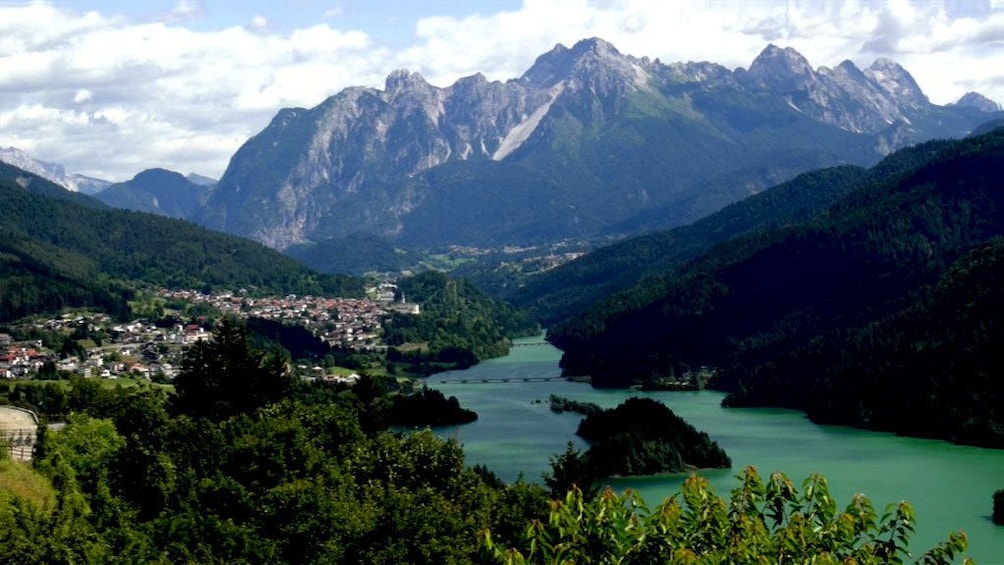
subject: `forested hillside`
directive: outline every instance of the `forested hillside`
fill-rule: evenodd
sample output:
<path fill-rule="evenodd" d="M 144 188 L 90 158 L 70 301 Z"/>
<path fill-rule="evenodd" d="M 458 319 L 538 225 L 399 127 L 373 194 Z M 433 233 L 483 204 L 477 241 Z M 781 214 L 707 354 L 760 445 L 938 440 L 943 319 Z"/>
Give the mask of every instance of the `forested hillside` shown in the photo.
<path fill-rule="evenodd" d="M 972 296 L 993 304 L 1000 289 L 984 285 L 987 275 L 969 265 L 990 261 L 963 258 L 1004 232 L 1004 191 L 1000 180 L 1004 165 L 1004 129 L 958 142 L 926 144 L 898 156 L 915 160 L 910 171 L 874 169 L 872 182 L 856 191 L 811 223 L 732 241 L 682 269 L 653 276 L 550 332 L 552 341 L 566 351 L 561 364 L 568 374 L 590 374 L 598 386 L 620 386 L 709 364 L 721 367 L 720 385 L 736 391 L 730 402 L 791 406 L 831 421 L 996 445 L 1004 444 L 1000 429 L 1002 415 L 986 409 L 972 422 L 974 406 L 1000 396 L 993 375 L 979 372 L 995 359 L 975 342 L 963 356 L 946 344 L 961 343 L 923 304 L 939 283 L 957 297 Z M 885 407 L 900 404 L 911 386 L 936 395 L 925 407 L 954 405 L 937 424 L 920 422 L 930 412 L 912 409 L 913 420 L 897 419 L 892 412 L 876 417 Z M 886 374 L 866 366 L 885 367 L 909 350 L 914 354 L 934 348 L 933 358 L 911 375 L 902 370 L 891 380 L 846 379 L 849 373 Z M 989 339 L 997 322 L 970 308 L 960 308 L 955 325 L 974 328 L 978 340 Z M 877 347 L 862 336 L 880 330 L 891 340 L 896 320 L 914 319 L 914 333 L 896 337 L 901 348 Z M 815 365 L 822 350 L 839 360 L 831 371 Z M 835 343 L 856 343 L 858 348 L 832 349 Z M 953 390 L 957 400 L 950 400 L 946 390 Z"/>
<path fill-rule="evenodd" d="M 727 378 L 739 386 L 727 400 L 730 405 L 784 405 L 806 409 L 813 420 L 822 423 L 856 422 L 861 426 L 894 430 L 911 435 L 947 438 L 958 442 L 1004 447 L 1004 417 L 997 408 L 1004 405 L 1004 380 L 999 373 L 1004 364 L 1004 290 L 1004 239 L 997 237 L 960 258 L 933 286 L 924 287 L 918 302 L 875 321 L 848 330 L 831 331 L 763 363 L 734 366 Z"/>
<path fill-rule="evenodd" d="M 629 288 L 647 275 L 654 275 L 675 269 L 704 254 L 713 247 L 744 235 L 769 232 L 808 221 L 851 192 L 877 182 L 886 182 L 911 170 L 951 142 L 933 141 L 892 154 L 870 170 L 847 166 L 813 171 L 732 205 L 690 225 L 629 239 L 600 249 L 528 280 L 525 285 L 509 291 L 503 296 L 518 307 L 525 308 L 549 326 L 581 313 L 607 296 Z"/>
<path fill-rule="evenodd" d="M 376 565 L 424 564 L 555 563 L 559 555 L 583 563 L 623 559 L 625 563 L 665 563 L 675 556 L 708 555 L 727 563 L 747 563 L 756 555 L 773 563 L 806 561 L 884 563 L 906 560 L 915 517 L 905 501 L 880 518 L 864 495 L 858 495 L 840 512 L 822 476 L 812 476 L 800 491 L 780 472 L 762 480 L 752 468 L 743 472 L 729 502 L 717 496 L 696 476 L 652 513 L 636 495 L 619 496 L 608 489 L 590 501 L 577 489 L 559 493 L 559 502 L 550 502 L 546 489 L 529 482 L 504 483 L 484 468 L 466 466 L 460 445 L 423 431 L 407 435 L 390 432 L 386 416 L 390 399 L 369 379 L 348 390 L 292 381 L 277 357 L 250 348 L 246 328 L 226 322 L 214 338 L 188 350 L 174 397 L 155 387 L 104 388 L 97 379 L 78 378 L 61 384 L 0 383 L 0 403 L 29 401 L 43 418 L 69 413 L 65 427 L 53 431 L 44 426 L 33 464 L 10 461 L 0 449 L 0 544 L 5 562 L 60 564 L 85 563 L 362 563 Z M 966 536 L 956 531 L 917 562 L 949 563 L 966 549 Z"/>
<path fill-rule="evenodd" d="M 383 323 L 386 343 L 392 347 L 411 346 L 400 350 L 395 348 L 389 355 L 389 359 L 468 366 L 481 360 L 506 354 L 508 350 L 508 338 L 533 335 L 539 331 L 539 325 L 527 315 L 487 296 L 464 279 L 451 279 L 440 273 L 431 271 L 410 277 L 399 280 L 398 296 L 406 298 L 408 302 L 421 305 L 421 315 L 395 313 Z"/>
<path fill-rule="evenodd" d="M 746 233 L 774 228 L 806 220 L 823 210 L 851 190 L 865 175 L 865 169 L 846 166 L 807 173 L 765 192 L 729 206 L 710 216 L 687 226 L 634 238 L 601 248 L 582 257 L 529 279 L 524 286 L 511 290 L 505 297 L 515 306 L 527 309 L 547 326 L 580 313 L 603 297 L 628 288 L 647 274 L 659 272 L 679 266 L 701 255 L 714 245 Z"/>
<path fill-rule="evenodd" d="M 206 230 L 185 222 L 147 214 L 108 209 L 95 200 L 69 192 L 35 175 L 7 166 L 0 170 L 0 199 L 5 203 L 0 223 L 0 320 L 8 320 L 36 312 L 51 311 L 70 305 L 95 305 L 116 314 L 124 312 L 130 289 L 138 285 L 200 289 L 244 287 L 253 292 L 353 295 L 362 294 L 361 280 L 317 274 L 289 258 L 254 242 Z"/>
<path fill-rule="evenodd" d="M 288 248 L 284 253 L 295 258 L 311 268 L 326 273 L 360 275 L 370 272 L 399 272 L 416 263 L 416 259 L 403 250 L 397 248 L 387 240 L 378 236 L 363 234 L 351 234 L 345 237 L 327 239 L 316 243 L 302 244 Z"/>

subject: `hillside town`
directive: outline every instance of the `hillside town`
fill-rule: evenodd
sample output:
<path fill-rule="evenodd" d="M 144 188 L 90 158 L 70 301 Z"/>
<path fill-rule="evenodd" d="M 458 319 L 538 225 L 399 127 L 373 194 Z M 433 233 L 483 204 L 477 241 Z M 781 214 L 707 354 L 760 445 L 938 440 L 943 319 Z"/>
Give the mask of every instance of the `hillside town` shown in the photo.
<path fill-rule="evenodd" d="M 185 346 L 211 337 L 212 323 L 204 316 L 167 325 L 161 320 L 137 319 L 121 323 L 102 313 L 65 313 L 60 316 L 32 321 L 30 328 L 21 328 L 33 338 L 18 340 L 10 333 L 0 333 L 0 378 L 21 379 L 70 374 L 88 377 L 115 378 L 125 377 L 167 382 L 177 375 Z M 253 317 L 302 326 L 332 346 L 356 349 L 379 349 L 385 347 L 381 340 L 381 320 L 392 312 L 420 314 L 419 304 L 394 300 L 395 285 L 385 283 L 369 291 L 370 298 L 338 298 L 290 295 L 283 297 L 253 297 L 241 292 L 204 293 L 190 290 L 159 290 L 156 296 L 171 304 L 202 305 L 223 315 L 233 315 L 243 319 Z M 62 344 L 52 342 L 53 336 L 62 336 Z M 35 335 L 49 336 L 49 343 Z"/>

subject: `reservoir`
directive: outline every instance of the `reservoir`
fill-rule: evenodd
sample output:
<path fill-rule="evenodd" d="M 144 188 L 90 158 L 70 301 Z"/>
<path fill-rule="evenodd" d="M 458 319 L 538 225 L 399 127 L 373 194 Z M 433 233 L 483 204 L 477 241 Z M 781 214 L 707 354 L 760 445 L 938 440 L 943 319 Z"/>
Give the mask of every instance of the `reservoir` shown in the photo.
<path fill-rule="evenodd" d="M 706 432 L 732 457 L 733 469 L 701 472 L 723 498 L 740 483 L 733 477 L 746 466 L 755 466 L 765 481 L 771 472 L 783 472 L 801 489 L 801 482 L 812 473 L 823 473 L 841 510 L 856 492 L 867 495 L 880 516 L 887 504 L 905 500 L 914 506 L 918 523 L 911 544 L 916 550 L 927 550 L 954 530 L 964 530 L 969 538 L 969 555 L 982 565 L 1004 564 L 1004 526 L 996 526 L 990 521 L 993 491 L 1004 488 L 1004 450 L 990 450 L 843 427 L 814 425 L 800 412 L 777 409 L 721 409 L 721 393 L 710 391 L 686 392 L 648 392 L 594 389 L 587 384 L 555 380 L 525 382 L 521 379 L 541 379 L 560 376 L 560 351 L 548 345 L 531 345 L 540 339 L 520 340 L 507 357 L 487 361 L 467 370 L 433 375 L 426 384 L 460 400 L 461 405 L 479 413 L 478 422 L 435 430 L 442 437 L 456 439 L 463 445 L 468 465 L 483 464 L 510 483 L 521 476 L 532 482 L 541 482 L 541 474 L 549 470 L 549 456 L 563 452 L 570 440 L 583 450 L 587 445 L 574 434 L 581 416 L 573 413 L 554 414 L 546 403 L 551 394 L 612 408 L 633 394 L 657 398 L 698 429 Z M 639 491 L 651 508 L 677 491 L 687 475 L 616 479 L 609 483 L 619 491 L 629 488 Z"/>

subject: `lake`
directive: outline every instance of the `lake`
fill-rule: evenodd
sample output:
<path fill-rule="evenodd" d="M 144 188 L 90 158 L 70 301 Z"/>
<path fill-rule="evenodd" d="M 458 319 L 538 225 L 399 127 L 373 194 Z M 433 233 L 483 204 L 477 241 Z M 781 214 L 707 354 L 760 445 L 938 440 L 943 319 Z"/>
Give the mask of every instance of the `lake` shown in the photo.
<path fill-rule="evenodd" d="M 990 521 L 993 491 L 1004 488 L 1004 450 L 983 449 L 842 427 L 813 425 L 801 412 L 777 409 L 721 409 L 721 393 L 710 391 L 688 392 L 646 392 L 594 389 L 586 384 L 563 381 L 524 382 L 519 379 L 559 377 L 560 351 L 548 345 L 515 346 L 509 356 L 482 363 L 470 369 L 431 376 L 426 384 L 460 400 L 462 406 L 477 411 L 480 420 L 468 425 L 436 429 L 438 436 L 454 438 L 463 444 L 468 464 L 483 464 L 508 482 L 522 476 L 537 483 L 549 468 L 550 455 L 563 452 L 570 440 L 581 449 L 587 447 L 574 433 L 581 416 L 573 413 L 554 414 L 546 402 L 551 394 L 612 408 L 631 395 L 648 396 L 660 400 L 688 422 L 707 433 L 732 457 L 733 469 L 702 472 L 722 497 L 738 485 L 734 475 L 751 464 L 766 478 L 773 471 L 782 471 L 798 485 L 814 471 L 824 474 L 840 509 L 858 492 L 866 494 L 881 515 L 886 504 L 905 499 L 913 505 L 918 521 L 913 547 L 926 550 L 958 528 L 968 533 L 971 555 L 980 564 L 1004 564 L 1004 526 L 996 526 Z M 609 483 L 620 491 L 628 487 L 640 492 L 651 507 L 679 490 L 686 475 L 616 479 Z M 509 379 L 509 382 L 479 382 L 484 379 Z M 524 345 L 540 339 L 517 340 Z"/>

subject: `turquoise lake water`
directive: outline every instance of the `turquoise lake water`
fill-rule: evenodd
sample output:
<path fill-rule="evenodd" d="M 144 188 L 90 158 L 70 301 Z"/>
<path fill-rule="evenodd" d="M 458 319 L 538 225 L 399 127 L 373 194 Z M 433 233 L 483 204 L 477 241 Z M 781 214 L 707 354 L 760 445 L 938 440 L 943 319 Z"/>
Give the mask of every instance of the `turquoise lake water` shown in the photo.
<path fill-rule="evenodd" d="M 570 440 L 581 448 L 587 447 L 574 433 L 581 416 L 572 413 L 554 414 L 545 402 L 551 394 L 612 408 L 631 395 L 644 395 L 659 399 L 687 421 L 706 432 L 728 452 L 733 462 L 733 469 L 702 472 L 722 497 L 738 485 L 734 475 L 751 464 L 764 476 L 780 470 L 797 484 L 815 471 L 824 474 L 840 507 L 847 504 L 855 493 L 865 493 L 880 514 L 886 504 L 906 499 L 915 509 L 918 523 L 912 546 L 917 549 L 928 549 L 953 530 L 964 530 L 970 539 L 970 555 L 981 564 L 1004 564 L 1004 526 L 995 526 L 990 519 L 993 491 L 1004 488 L 1004 450 L 990 450 L 834 426 L 815 426 L 800 412 L 776 409 L 721 409 L 722 394 L 712 391 L 647 393 L 619 390 L 596 390 L 585 384 L 562 381 L 524 382 L 519 379 L 559 376 L 560 351 L 548 346 L 515 347 L 509 356 L 483 363 L 469 369 L 429 377 L 427 384 L 459 399 L 462 406 L 477 411 L 480 420 L 468 425 L 436 429 L 438 435 L 462 442 L 469 464 L 483 464 L 510 482 L 521 476 L 537 483 L 549 468 L 549 456 L 563 452 Z M 677 491 L 686 475 L 619 479 L 610 482 L 617 489 L 633 488 L 641 493 L 651 507 Z M 506 382 L 481 383 L 480 379 L 510 379 Z"/>

